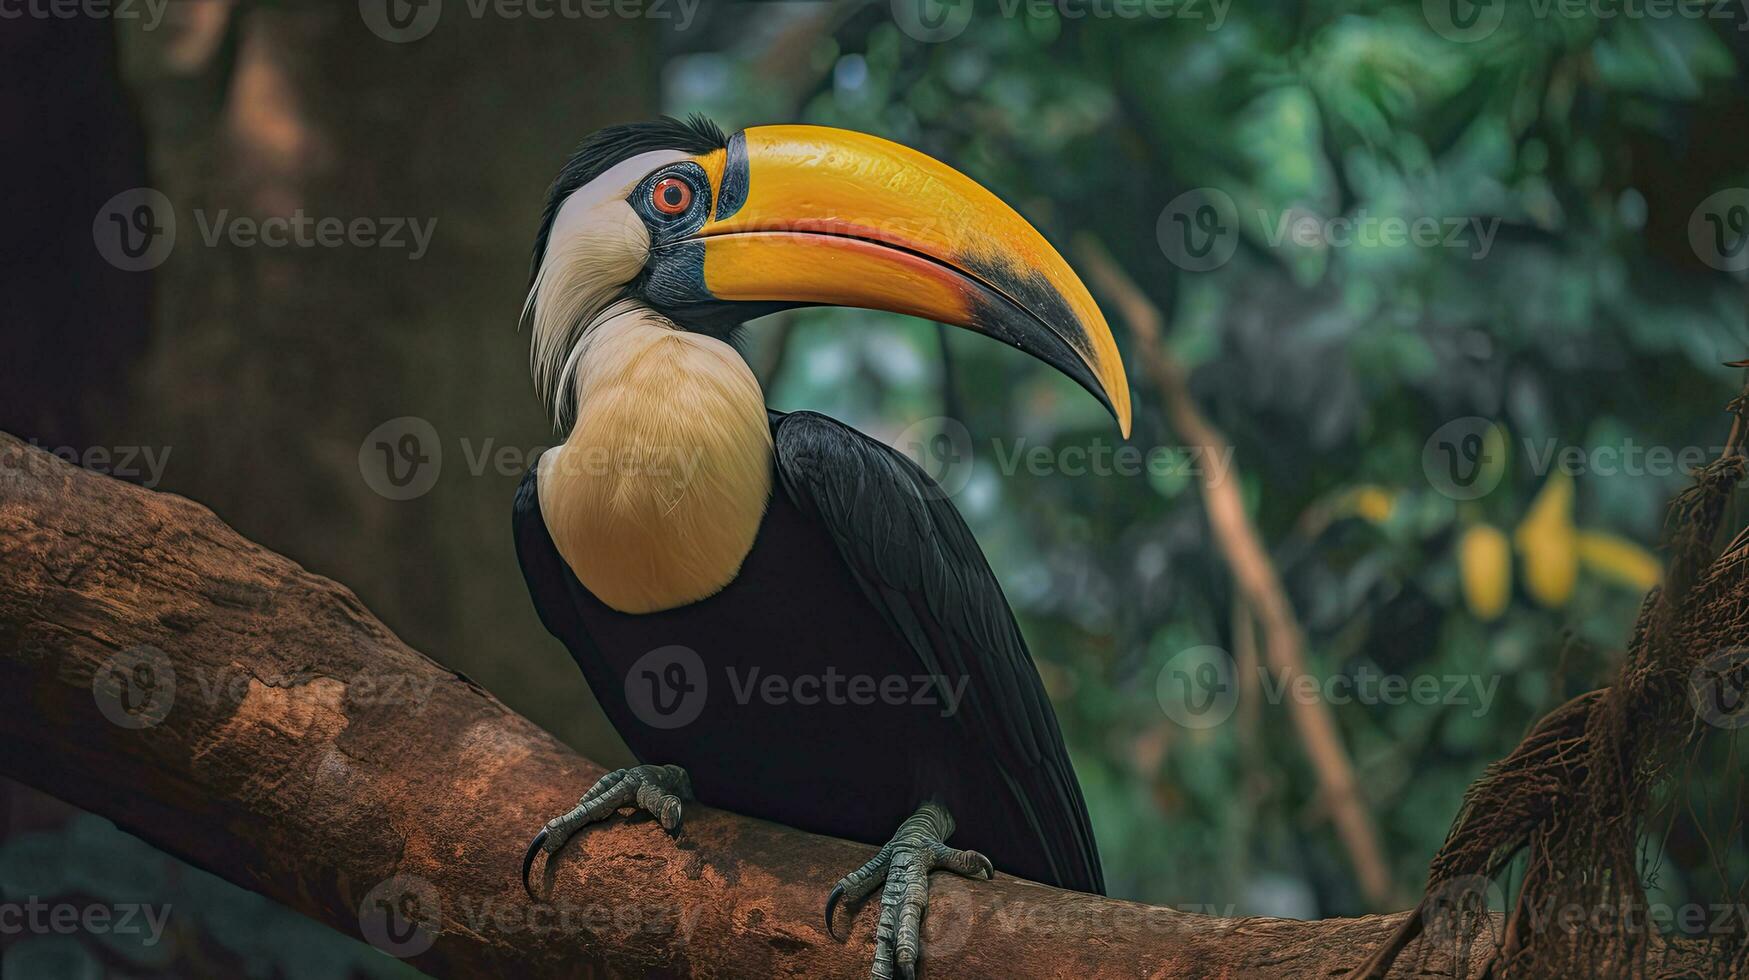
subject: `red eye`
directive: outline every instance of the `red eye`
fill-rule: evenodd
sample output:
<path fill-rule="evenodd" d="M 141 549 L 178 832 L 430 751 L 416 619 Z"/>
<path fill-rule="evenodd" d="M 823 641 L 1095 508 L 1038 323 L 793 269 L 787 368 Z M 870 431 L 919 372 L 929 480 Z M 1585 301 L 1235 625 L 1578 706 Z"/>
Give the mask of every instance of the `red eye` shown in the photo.
<path fill-rule="evenodd" d="M 657 182 L 652 191 L 652 203 L 657 210 L 665 214 L 672 215 L 679 214 L 686 210 L 692 201 L 693 193 L 691 187 L 684 181 L 675 177 L 668 177 Z"/>

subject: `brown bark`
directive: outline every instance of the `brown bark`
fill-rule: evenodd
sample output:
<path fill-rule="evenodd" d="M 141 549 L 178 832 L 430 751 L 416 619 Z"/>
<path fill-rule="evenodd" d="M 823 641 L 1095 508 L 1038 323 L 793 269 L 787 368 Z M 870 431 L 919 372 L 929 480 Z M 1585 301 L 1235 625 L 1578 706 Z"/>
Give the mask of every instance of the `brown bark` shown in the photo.
<path fill-rule="evenodd" d="M 814 836 L 693 804 L 677 842 L 644 818 L 597 826 L 580 835 L 538 886 L 549 901 L 536 905 L 523 896 L 516 874 L 523 845 L 544 820 L 565 808 L 602 772 L 473 684 L 405 646 L 346 589 L 242 538 L 199 504 L 82 471 L 0 433 L 0 727 L 5 773 L 115 821 L 150 842 L 340 930 L 384 943 L 359 913 L 386 898 L 432 926 L 433 944 L 409 958 L 433 975 L 860 975 L 870 962 L 874 907 L 858 909 L 848 942 L 827 938 L 820 914 L 829 883 L 870 856 L 871 846 Z M 935 876 L 926 942 L 925 976 L 1307 976 L 1349 969 L 1392 932 L 1402 914 L 1317 922 L 1220 918 L 1072 893 L 1000 875 L 990 883 Z M 1404 975 L 1446 961 L 1437 953 L 1404 957 Z"/>

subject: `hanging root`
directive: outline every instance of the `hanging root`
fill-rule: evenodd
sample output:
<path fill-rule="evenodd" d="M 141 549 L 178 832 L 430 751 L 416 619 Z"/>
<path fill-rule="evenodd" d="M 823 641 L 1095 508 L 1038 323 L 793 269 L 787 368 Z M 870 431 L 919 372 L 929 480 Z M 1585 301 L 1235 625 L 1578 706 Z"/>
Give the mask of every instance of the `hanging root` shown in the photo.
<path fill-rule="evenodd" d="M 1446 841 L 1431 863 L 1426 895 L 1389 941 L 1349 975 L 1352 980 L 1380 980 L 1419 938 L 1420 962 L 1439 945 L 1452 944 L 1454 975 L 1493 978 L 1695 976 L 1692 962 L 1663 963 L 1664 944 L 1649 917 L 1641 877 L 1641 835 L 1656 790 L 1671 784 L 1671 763 L 1706 732 L 1691 698 L 1691 679 L 1705 663 L 1749 639 L 1749 537 L 1715 554 L 1713 548 L 1728 501 L 1743 476 L 1748 389 L 1729 404 L 1734 422 L 1724 454 L 1697 473 L 1695 484 L 1673 499 L 1665 528 L 1669 561 L 1666 583 L 1646 596 L 1616 683 L 1565 702 L 1541 720 L 1510 755 L 1490 766 L 1468 791 Z M 1739 925 L 1735 934 L 1712 937 L 1706 976 L 1749 977 L 1749 947 Z M 1524 859 L 1517 897 L 1503 923 L 1487 912 L 1487 899 L 1504 897 L 1495 881 L 1518 858 Z M 1736 670 L 1749 673 L 1749 656 Z"/>

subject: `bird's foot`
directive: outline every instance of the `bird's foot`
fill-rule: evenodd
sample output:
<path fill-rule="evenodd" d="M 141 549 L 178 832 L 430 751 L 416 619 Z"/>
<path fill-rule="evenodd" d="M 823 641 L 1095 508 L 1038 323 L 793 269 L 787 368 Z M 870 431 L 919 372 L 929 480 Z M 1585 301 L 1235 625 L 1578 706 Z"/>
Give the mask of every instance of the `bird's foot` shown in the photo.
<path fill-rule="evenodd" d="M 678 765 L 641 765 L 607 773 L 590 788 L 570 811 L 549 821 L 528 846 L 523 863 L 522 876 L 525 891 L 534 898 L 529 876 L 536 853 L 544 849 L 550 860 L 580 827 L 605 818 L 622 807 L 634 806 L 655 816 L 664 830 L 673 833 L 681 826 L 683 801 L 692 799 L 689 775 Z"/>
<path fill-rule="evenodd" d="M 872 976 L 876 980 L 894 980 L 895 976 L 913 978 L 921 947 L 920 929 L 928 902 L 929 873 L 937 867 L 970 877 L 994 878 L 994 869 L 988 858 L 975 851 L 953 849 L 943 842 L 954 830 L 954 821 L 946 809 L 936 803 L 925 803 L 899 827 L 893 838 L 865 865 L 842 878 L 830 893 L 825 912 L 828 934 L 833 934 L 833 911 L 840 899 L 856 903 L 883 885 Z"/>

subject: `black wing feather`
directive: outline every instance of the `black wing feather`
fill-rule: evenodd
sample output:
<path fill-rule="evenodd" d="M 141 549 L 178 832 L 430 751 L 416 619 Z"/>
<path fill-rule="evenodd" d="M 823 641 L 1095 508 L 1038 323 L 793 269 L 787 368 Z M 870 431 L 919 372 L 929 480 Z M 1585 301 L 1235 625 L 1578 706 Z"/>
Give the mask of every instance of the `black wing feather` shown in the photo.
<path fill-rule="evenodd" d="M 972 737 L 982 742 L 1038 840 L 1060 885 L 1102 894 L 1105 886 L 1086 808 L 1051 706 L 1008 603 L 968 527 L 933 480 L 905 455 L 826 416 L 800 412 L 773 416 L 777 469 L 782 488 L 802 513 L 815 516 L 828 531 L 860 586 L 934 677 L 968 678 L 958 717 Z"/>

